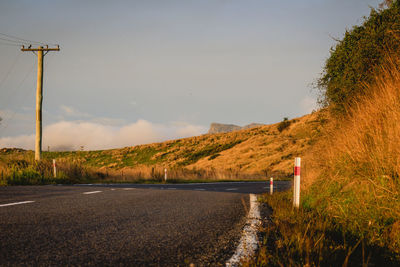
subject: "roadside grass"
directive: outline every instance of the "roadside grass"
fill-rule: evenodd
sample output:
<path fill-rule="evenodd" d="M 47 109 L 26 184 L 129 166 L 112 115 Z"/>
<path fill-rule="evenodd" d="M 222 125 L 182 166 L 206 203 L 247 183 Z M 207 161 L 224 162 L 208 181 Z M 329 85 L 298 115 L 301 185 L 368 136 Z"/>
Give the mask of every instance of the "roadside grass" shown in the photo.
<path fill-rule="evenodd" d="M 326 122 L 321 132 L 321 136 L 303 158 L 302 177 L 302 198 L 299 210 L 292 208 L 292 192 L 278 193 L 271 196 L 264 195 L 263 200 L 271 209 L 271 219 L 263 231 L 265 236 L 260 249 L 254 260 L 245 264 L 247 266 L 400 266 L 400 123 L 400 57 L 396 58 L 390 57 L 381 68 L 374 83 L 365 86 L 365 94 L 355 99 L 343 117 L 331 117 L 329 111 L 326 115 Z"/>
<path fill-rule="evenodd" d="M 243 263 L 243 266 L 400 266 L 400 255 L 385 246 L 381 246 L 372 240 L 367 238 L 361 233 L 355 233 L 350 231 L 339 222 L 336 218 L 317 210 L 308 208 L 302 205 L 299 210 L 293 208 L 292 203 L 292 191 L 287 192 L 279 192 L 272 195 L 263 195 L 259 200 L 267 205 L 271 210 L 271 216 L 262 231 L 263 238 L 255 258 Z"/>
<path fill-rule="evenodd" d="M 304 158 L 308 168 L 304 174 L 304 189 L 303 206 L 333 218 L 338 225 L 354 235 L 362 237 L 370 243 L 380 247 L 384 247 L 396 254 L 400 254 L 400 123 L 400 58 L 389 58 L 376 77 L 376 81 L 372 84 L 365 86 L 365 95 L 359 97 L 348 110 L 348 114 L 339 120 L 331 118 L 324 131 L 323 136 L 314 146 Z"/>
<path fill-rule="evenodd" d="M 92 167 L 79 157 L 74 160 L 67 156 L 72 152 L 56 152 L 53 154 L 47 152 L 39 163 L 35 161 L 33 152 L 15 149 L 9 149 L 0 154 L 0 185 L 30 185 L 53 184 L 105 183 L 188 183 L 242 181 L 265 181 L 266 177 L 262 174 L 258 175 L 254 174 L 242 174 L 233 170 L 229 171 L 212 169 L 208 170 L 187 169 L 178 167 L 167 170 L 167 181 L 164 181 L 164 167 L 160 166 L 154 166 L 140 165 L 134 168 L 120 168 L 122 169 Z M 52 158 L 56 155 L 65 157 L 57 159 L 57 177 L 54 177 L 53 171 Z"/>
<path fill-rule="evenodd" d="M 79 161 L 57 160 L 57 177 L 54 177 L 52 159 L 45 157 L 39 162 L 34 161 L 34 152 L 15 149 L 3 149 L 2 153 L 0 153 L 0 185 L 31 185 L 54 184 L 66 184 L 83 183 L 102 180 L 106 177 L 101 173 L 92 168 L 85 166 Z"/>

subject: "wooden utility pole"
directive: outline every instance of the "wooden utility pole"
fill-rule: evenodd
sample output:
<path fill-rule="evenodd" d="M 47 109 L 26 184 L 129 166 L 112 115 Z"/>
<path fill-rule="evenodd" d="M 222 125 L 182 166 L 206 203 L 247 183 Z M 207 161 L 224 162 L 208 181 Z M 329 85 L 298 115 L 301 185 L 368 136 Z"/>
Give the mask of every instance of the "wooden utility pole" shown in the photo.
<path fill-rule="evenodd" d="M 40 46 L 37 48 L 31 48 L 30 45 L 27 49 L 22 45 L 21 51 L 25 52 L 30 51 L 34 53 L 37 52 L 38 60 L 37 82 L 36 105 L 36 127 L 35 150 L 35 161 L 41 161 L 42 141 L 42 111 L 43 89 L 43 60 L 45 55 L 50 51 L 60 51 L 59 45 L 55 48 L 49 48 L 47 45 L 46 47 Z"/>

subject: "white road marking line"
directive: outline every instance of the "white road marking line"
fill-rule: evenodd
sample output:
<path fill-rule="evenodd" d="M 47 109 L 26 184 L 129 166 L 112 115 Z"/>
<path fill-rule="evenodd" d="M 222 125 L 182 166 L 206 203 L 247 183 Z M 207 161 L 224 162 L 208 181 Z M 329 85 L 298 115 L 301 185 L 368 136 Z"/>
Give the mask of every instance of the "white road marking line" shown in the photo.
<path fill-rule="evenodd" d="M 261 218 L 256 194 L 250 194 L 250 208 L 249 212 L 247 216 L 247 221 L 242 233 L 242 238 L 241 236 L 240 242 L 233 256 L 226 262 L 226 266 L 239 266 L 242 259 L 248 258 L 253 255 L 256 250 L 258 246 L 258 242 L 257 233 L 259 227 L 261 223 Z"/>
<path fill-rule="evenodd" d="M 229 188 L 224 190 L 228 191 L 231 191 L 238 190 L 238 188 Z"/>
<path fill-rule="evenodd" d="M 136 188 L 134 188 L 123 188 L 123 190 L 132 190 Z"/>
<path fill-rule="evenodd" d="M 25 201 L 21 202 L 17 202 L 5 204 L 1 204 L 0 207 L 12 206 L 15 205 L 26 204 L 36 202 L 34 201 Z"/>
<path fill-rule="evenodd" d="M 111 191 L 114 191 L 116 189 L 111 189 Z"/>
<path fill-rule="evenodd" d="M 100 193 L 103 191 L 91 191 L 82 193 L 83 194 L 91 194 Z"/>

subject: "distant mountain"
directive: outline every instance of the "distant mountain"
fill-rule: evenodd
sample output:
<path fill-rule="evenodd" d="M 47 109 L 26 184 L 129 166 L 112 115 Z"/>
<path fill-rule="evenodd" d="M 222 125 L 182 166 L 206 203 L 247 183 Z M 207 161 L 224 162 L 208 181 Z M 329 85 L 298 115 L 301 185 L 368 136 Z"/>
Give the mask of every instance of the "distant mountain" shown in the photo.
<path fill-rule="evenodd" d="M 262 126 L 265 124 L 254 123 L 244 126 L 243 127 L 232 124 L 231 124 L 212 123 L 211 122 L 210 128 L 208 132 L 208 134 L 225 133 L 226 133 L 239 130 L 248 129 L 256 127 Z"/>
<path fill-rule="evenodd" d="M 234 131 L 242 129 L 241 128 L 241 127 L 236 125 L 230 124 L 212 123 L 211 122 L 210 128 L 208 132 L 210 134 L 221 133 L 225 133 Z"/>

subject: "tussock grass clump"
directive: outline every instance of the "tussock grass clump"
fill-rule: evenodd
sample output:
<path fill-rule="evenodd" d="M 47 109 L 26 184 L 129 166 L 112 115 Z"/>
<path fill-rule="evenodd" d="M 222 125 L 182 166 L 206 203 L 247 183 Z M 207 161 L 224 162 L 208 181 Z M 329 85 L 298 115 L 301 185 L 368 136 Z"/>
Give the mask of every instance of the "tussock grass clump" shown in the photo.
<path fill-rule="evenodd" d="M 316 209 L 326 215 L 335 218 L 336 222 L 356 236 L 365 239 L 378 246 L 385 247 L 396 253 L 400 253 L 400 97 L 400 64 L 398 59 L 390 59 L 381 69 L 374 83 L 365 86 L 366 93 L 358 98 L 347 110 L 347 115 L 339 119 L 331 119 L 325 130 L 325 134 L 305 160 L 308 164 L 308 170 L 306 174 L 306 196 L 303 200 L 303 207 Z"/>

